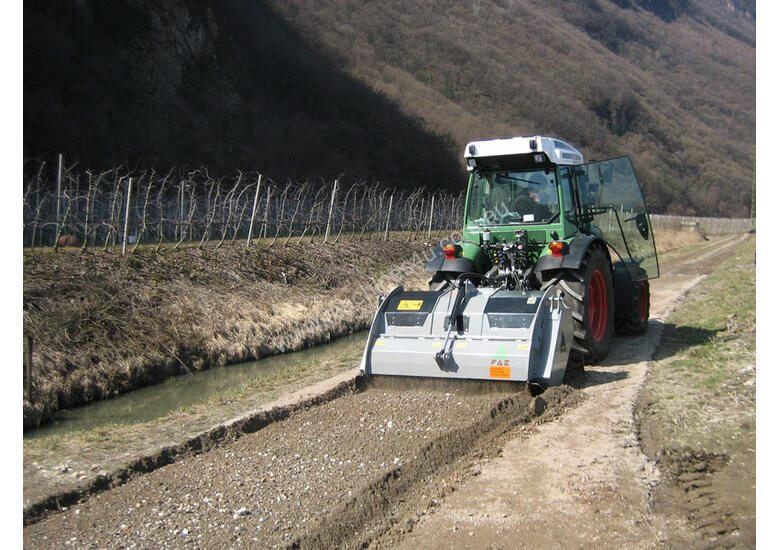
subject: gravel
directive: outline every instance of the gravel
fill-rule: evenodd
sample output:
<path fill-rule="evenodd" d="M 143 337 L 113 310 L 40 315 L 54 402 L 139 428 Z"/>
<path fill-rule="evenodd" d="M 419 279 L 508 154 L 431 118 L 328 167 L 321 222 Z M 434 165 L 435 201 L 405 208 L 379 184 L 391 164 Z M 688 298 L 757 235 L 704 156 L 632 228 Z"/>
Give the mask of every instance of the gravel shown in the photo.
<path fill-rule="evenodd" d="M 462 442 L 447 435 L 484 420 L 511 394 L 466 395 L 455 392 L 368 389 L 298 413 L 229 444 L 164 467 L 24 529 L 24 545 L 37 548 L 140 548 L 285 547 L 301 539 L 312 540 L 329 527 L 322 521 L 335 510 L 372 508 L 378 489 L 399 472 L 426 468 L 425 448 L 431 445 L 447 445 L 455 455 Z M 362 520 L 373 522 L 375 511 L 365 509 Z"/>

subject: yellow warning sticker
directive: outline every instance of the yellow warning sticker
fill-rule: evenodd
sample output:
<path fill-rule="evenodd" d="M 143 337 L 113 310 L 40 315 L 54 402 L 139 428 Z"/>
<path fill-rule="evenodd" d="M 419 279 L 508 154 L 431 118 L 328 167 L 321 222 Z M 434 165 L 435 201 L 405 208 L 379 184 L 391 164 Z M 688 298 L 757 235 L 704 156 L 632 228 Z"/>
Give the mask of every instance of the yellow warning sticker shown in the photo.
<path fill-rule="evenodd" d="M 519 343 L 517 347 L 517 349 L 522 351 L 526 351 L 530 349 L 530 344 L 528 343 Z"/>
<path fill-rule="evenodd" d="M 380 340 L 377 340 L 375 345 L 378 346 L 384 346 L 386 342 L 386 341 L 382 339 L 378 339 Z"/>
<path fill-rule="evenodd" d="M 511 374 L 511 368 L 508 360 L 495 360 L 494 358 L 491 362 L 489 369 L 489 378 L 499 378 L 506 379 L 510 378 Z"/>
<path fill-rule="evenodd" d="M 456 348 L 463 349 L 467 347 L 467 342 L 456 342 L 455 345 Z"/>
<path fill-rule="evenodd" d="M 397 310 L 400 311 L 419 311 L 423 303 L 423 300 L 400 300 Z"/>
<path fill-rule="evenodd" d="M 439 348 L 443 346 L 443 341 L 439 340 L 435 340 L 437 341 L 432 341 L 432 347 L 434 347 Z"/>
<path fill-rule="evenodd" d="M 536 303 L 537 299 L 538 298 L 534 296 L 527 298 L 527 304 L 532 305 Z"/>

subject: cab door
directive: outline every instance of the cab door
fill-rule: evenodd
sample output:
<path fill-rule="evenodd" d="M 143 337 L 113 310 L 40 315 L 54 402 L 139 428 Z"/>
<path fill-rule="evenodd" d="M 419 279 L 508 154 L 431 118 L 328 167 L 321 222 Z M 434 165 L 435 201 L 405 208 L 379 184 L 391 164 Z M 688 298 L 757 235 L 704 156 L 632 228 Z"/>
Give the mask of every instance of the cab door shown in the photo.
<path fill-rule="evenodd" d="M 575 172 L 582 216 L 590 221 L 592 231 L 604 239 L 618 258 L 613 258 L 613 264 L 622 261 L 634 282 L 657 278 L 659 274 L 658 263 L 652 229 L 641 189 L 629 157 L 626 156 L 608 160 L 589 163 L 578 167 Z"/>

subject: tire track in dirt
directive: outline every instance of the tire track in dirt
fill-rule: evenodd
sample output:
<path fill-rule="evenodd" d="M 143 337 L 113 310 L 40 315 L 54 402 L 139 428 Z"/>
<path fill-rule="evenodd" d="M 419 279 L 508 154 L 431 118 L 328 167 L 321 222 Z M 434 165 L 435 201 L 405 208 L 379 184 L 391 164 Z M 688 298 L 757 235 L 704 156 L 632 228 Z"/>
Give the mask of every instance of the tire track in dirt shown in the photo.
<path fill-rule="evenodd" d="M 672 273 L 689 272 L 691 268 L 701 270 L 702 267 L 709 269 L 711 262 L 717 255 L 722 253 L 743 242 L 749 238 L 749 234 L 737 234 L 718 237 L 712 237 L 716 239 L 703 254 L 696 251 L 705 245 L 701 243 L 690 250 L 689 257 L 669 266 Z"/>
<path fill-rule="evenodd" d="M 660 512 L 668 515 L 673 510 L 684 509 L 686 524 L 690 529 L 676 537 L 671 546 L 678 548 L 729 548 L 739 545 L 749 547 L 754 545 L 734 537 L 739 534 L 739 525 L 732 517 L 732 513 L 719 497 L 713 487 L 713 473 L 723 468 L 731 460 L 727 454 L 719 453 L 695 452 L 691 448 L 683 451 L 670 450 L 660 458 L 672 483 L 661 488 L 661 494 L 656 494 L 656 504 L 661 505 L 666 504 Z"/>

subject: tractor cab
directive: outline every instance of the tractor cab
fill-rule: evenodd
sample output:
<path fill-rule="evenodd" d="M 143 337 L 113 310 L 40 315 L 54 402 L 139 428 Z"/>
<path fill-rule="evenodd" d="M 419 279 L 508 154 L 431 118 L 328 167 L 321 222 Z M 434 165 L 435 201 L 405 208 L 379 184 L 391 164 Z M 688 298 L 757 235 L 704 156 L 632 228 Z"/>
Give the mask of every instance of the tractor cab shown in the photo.
<path fill-rule="evenodd" d="M 629 158 L 623 157 L 605 161 L 585 163 L 581 152 L 565 142 L 555 138 L 534 136 L 473 142 L 466 145 L 465 156 L 470 175 L 463 230 L 463 241 L 484 245 L 514 241 L 518 232 L 523 230 L 527 236 L 530 260 L 536 263 L 541 256 L 553 254 L 546 245 L 555 241 L 569 242 L 578 235 L 593 235 L 603 239 L 609 247 L 614 262 L 622 264 L 618 269 L 627 269 L 633 281 L 646 280 L 659 276 L 653 237 L 640 187 Z M 479 253 L 474 257 L 479 264 Z"/>

